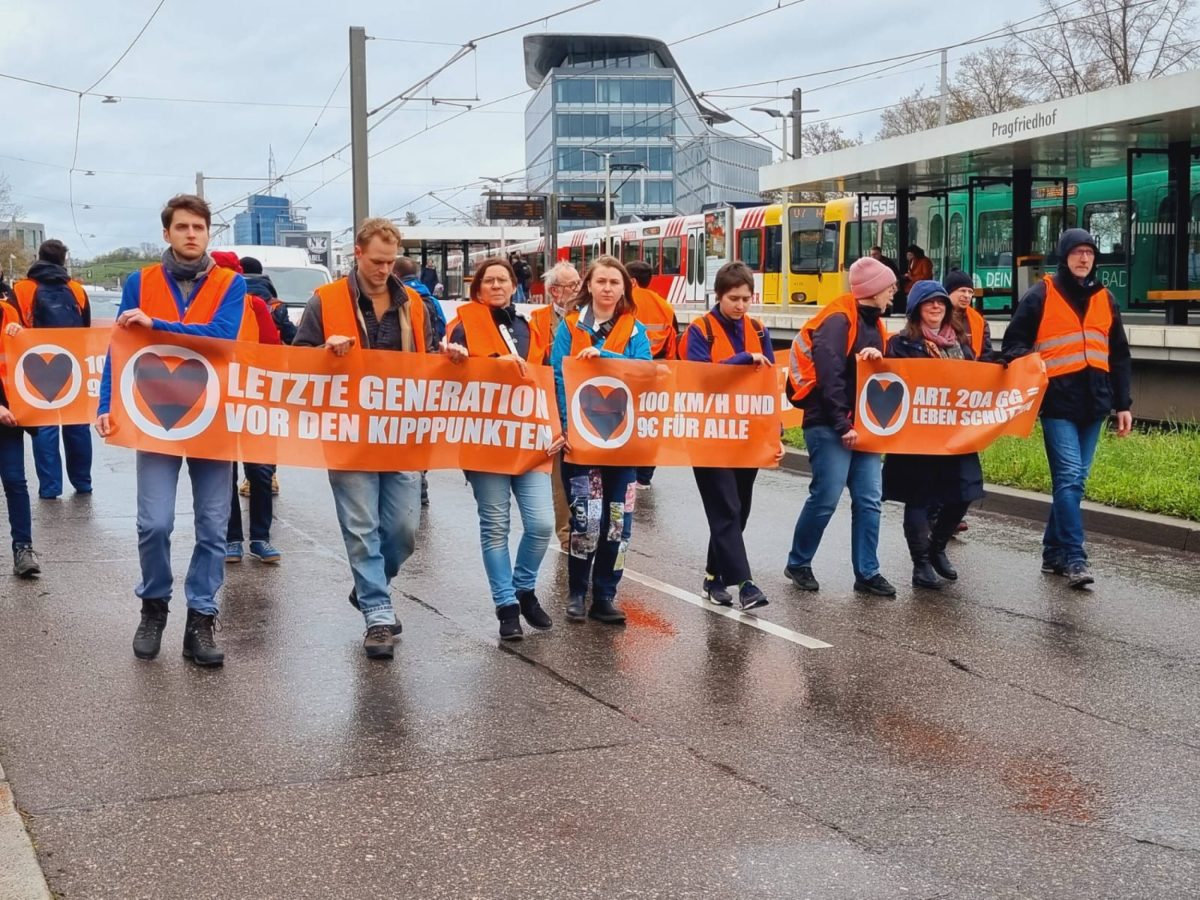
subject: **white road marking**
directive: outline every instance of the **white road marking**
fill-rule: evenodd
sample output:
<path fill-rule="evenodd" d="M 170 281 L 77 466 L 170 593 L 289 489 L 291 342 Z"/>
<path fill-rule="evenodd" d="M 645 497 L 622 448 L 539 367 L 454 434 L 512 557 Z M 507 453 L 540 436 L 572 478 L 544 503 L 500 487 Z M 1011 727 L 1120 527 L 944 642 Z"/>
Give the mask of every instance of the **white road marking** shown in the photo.
<path fill-rule="evenodd" d="M 808 649 L 830 649 L 833 645 L 752 615 L 743 613 L 734 608 L 714 605 L 699 595 L 654 578 L 625 568 L 624 577 L 664 594 L 684 601 L 713 614 L 721 616 L 791 642 Z M 558 553 L 567 554 L 559 546 L 552 546 Z"/>

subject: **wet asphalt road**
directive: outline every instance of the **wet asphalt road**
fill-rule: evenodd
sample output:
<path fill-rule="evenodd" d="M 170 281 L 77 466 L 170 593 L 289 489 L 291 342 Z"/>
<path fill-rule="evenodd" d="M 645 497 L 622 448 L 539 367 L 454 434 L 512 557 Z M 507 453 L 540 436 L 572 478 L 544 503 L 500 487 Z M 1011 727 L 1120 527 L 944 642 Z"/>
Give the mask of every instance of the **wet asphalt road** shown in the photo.
<path fill-rule="evenodd" d="M 362 622 L 344 601 L 350 581 L 324 473 L 284 469 L 274 534 L 285 564 L 231 566 L 224 594 L 224 671 L 198 671 L 180 659 L 183 596 L 180 588 L 159 661 L 139 663 L 128 648 L 137 615 L 132 454 L 99 448 L 95 497 L 35 502 L 35 533 L 47 573 L 35 584 L 0 575 L 0 756 L 52 887 L 61 897 L 820 897 L 1200 897 L 1200 598 L 1193 558 L 1112 540 L 1093 543 L 1096 590 L 1077 594 L 1038 571 L 1039 528 L 981 513 L 951 552 L 962 578 L 942 593 L 913 596 L 896 507 L 885 509 L 882 558 L 901 595 L 893 601 L 855 597 L 847 560 L 849 508 L 839 510 L 815 566 L 823 591 L 800 595 L 782 577 L 783 558 L 808 481 L 782 472 L 761 474 L 749 534 L 757 579 L 772 600 L 760 618 L 833 645 L 816 651 L 627 578 L 620 593 L 631 620 L 625 629 L 562 620 L 565 561 L 552 550 L 543 567 L 539 592 L 557 620 L 554 630 L 500 648 L 479 554 L 473 500 L 459 473 L 434 472 L 420 546 L 393 588 L 404 631 L 394 663 L 368 662 L 360 652 Z M 642 492 L 628 564 L 633 572 L 694 593 L 707 534 L 690 471 L 660 469 L 650 492 Z M 182 491 L 175 553 L 181 578 L 192 539 Z"/>

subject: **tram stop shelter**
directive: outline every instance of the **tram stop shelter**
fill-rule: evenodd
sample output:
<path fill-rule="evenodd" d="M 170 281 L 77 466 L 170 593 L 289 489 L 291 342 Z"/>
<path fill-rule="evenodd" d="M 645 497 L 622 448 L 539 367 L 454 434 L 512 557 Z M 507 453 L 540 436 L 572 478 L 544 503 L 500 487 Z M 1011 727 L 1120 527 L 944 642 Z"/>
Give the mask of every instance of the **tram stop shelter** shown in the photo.
<path fill-rule="evenodd" d="M 527 226 L 423 225 L 410 226 L 399 224 L 402 237 L 400 253 L 418 260 L 422 266 L 429 265 L 438 271 L 440 279 L 446 286 L 446 298 L 463 297 L 462 272 L 471 252 L 495 249 L 513 244 L 539 240 L 541 236 L 540 228 Z M 456 266 L 450 265 L 452 256 L 462 261 Z"/>
<path fill-rule="evenodd" d="M 1014 307 L 1022 289 L 1038 277 L 1043 259 L 1034 253 L 1033 201 L 1062 197 L 1062 213 L 1056 233 L 1073 224 L 1067 216 L 1068 200 L 1083 183 L 1125 177 L 1121 234 L 1112 236 L 1114 249 L 1122 250 L 1126 277 L 1108 284 L 1123 306 L 1134 309 L 1165 302 L 1168 324 L 1186 324 L 1188 305 L 1200 301 L 1200 185 L 1196 165 L 1200 150 L 1200 70 L 1111 88 L 810 157 L 777 163 L 760 169 L 760 190 L 857 194 L 861 204 L 871 196 L 895 198 L 900 252 L 910 244 L 910 205 L 920 198 L 949 207 L 952 196 L 959 204 L 965 192 L 968 208 L 962 268 L 977 276 L 976 201 L 980 192 L 1003 187 L 1011 192 L 1011 251 L 1003 255 L 1012 272 L 1003 287 L 977 287 L 977 296 L 1007 296 Z M 1151 268 L 1134 279 L 1134 264 Z"/>

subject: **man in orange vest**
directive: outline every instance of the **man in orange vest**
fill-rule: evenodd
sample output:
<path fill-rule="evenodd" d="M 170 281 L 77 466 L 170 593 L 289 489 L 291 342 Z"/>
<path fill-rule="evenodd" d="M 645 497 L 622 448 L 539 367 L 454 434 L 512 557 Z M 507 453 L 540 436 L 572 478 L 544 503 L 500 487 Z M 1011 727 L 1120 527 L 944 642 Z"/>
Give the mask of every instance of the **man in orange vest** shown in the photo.
<path fill-rule="evenodd" d="M 417 292 L 405 287 L 393 273 L 402 235 L 389 219 L 369 217 L 359 226 L 355 240 L 355 263 L 346 277 L 319 288 L 306 306 L 293 345 L 325 348 L 339 357 L 365 349 L 423 353 L 438 352 L 433 326 L 436 316 Z M 348 601 L 363 614 L 366 626 L 363 649 L 370 659 L 393 659 L 395 636 L 401 632 L 391 601 L 390 583 L 414 549 L 420 514 L 420 472 L 373 472 L 329 470 L 328 476 L 354 582 Z"/>
<path fill-rule="evenodd" d="M 545 273 L 544 282 L 549 302 L 534 309 L 530 317 L 530 326 L 535 331 L 542 346 L 552 349 L 555 332 L 565 317 L 574 307 L 574 302 L 582 283 L 577 269 L 567 261 L 561 261 Z M 552 474 L 552 488 L 555 512 L 556 534 L 563 552 L 569 551 L 570 525 L 570 507 L 561 476 L 562 454 L 555 454 Z"/>
<path fill-rule="evenodd" d="M 896 274 L 883 263 L 868 256 L 854 262 L 849 273 L 851 293 L 831 302 L 803 326 L 793 343 L 789 358 L 789 389 L 794 405 L 804 410 L 803 431 L 812 474 L 808 496 L 797 522 L 785 573 L 800 590 L 813 591 L 820 589 L 811 564 L 844 489 L 849 489 L 852 503 L 851 555 L 856 591 L 886 597 L 895 596 L 895 589 L 880 572 L 877 550 L 882 496 L 881 456 L 855 450 L 858 437 L 853 416 L 857 394 L 857 359 L 881 359 L 887 335 L 880 319 L 896 292 Z"/>
<path fill-rule="evenodd" d="M 91 327 L 91 312 L 86 293 L 81 285 L 71 278 L 66 268 L 68 249 L 61 240 L 51 239 L 40 244 L 37 260 L 31 267 L 26 278 L 15 283 L 13 289 L 22 322 L 27 327 Z M 60 438 L 65 452 L 67 476 L 78 494 L 92 493 L 92 447 L 90 429 L 86 424 L 57 426 L 40 426 L 32 439 L 35 468 L 38 476 L 40 499 L 57 499 L 63 491 L 63 459 L 59 450 Z"/>
<path fill-rule="evenodd" d="M 673 359 L 677 358 L 678 324 L 674 308 L 659 294 L 650 288 L 653 271 L 649 264 L 641 260 L 633 260 L 626 267 L 633 282 L 633 301 L 637 320 L 644 325 L 654 359 Z M 636 483 L 639 488 L 649 488 L 656 467 L 637 467 Z"/>
<path fill-rule="evenodd" d="M 215 266 L 207 252 L 212 211 L 199 196 L 180 194 L 169 200 L 162 212 L 163 238 L 168 244 L 160 262 L 132 274 L 126 279 L 115 327 L 232 340 L 258 334 L 252 315 L 247 317 L 245 282 L 240 274 Z M 225 541 L 232 490 L 231 466 L 227 461 L 187 458 L 193 498 L 195 543 L 184 587 L 188 609 L 182 654 L 198 666 L 222 666 L 225 657 L 214 642 L 214 626 L 218 610 L 217 594 L 224 580 Z M 151 660 L 158 655 L 173 590 L 171 545 L 178 481 L 183 457 L 140 451 L 136 452 L 137 518 L 141 580 L 134 592 L 142 601 L 141 618 L 132 647 L 137 658 Z M 96 432 L 105 439 L 118 427 L 133 428 L 133 423 L 113 421 L 110 411 L 112 387 L 111 362 L 108 358 L 102 376 Z"/>
<path fill-rule="evenodd" d="M 1080 589 L 1095 582 L 1087 563 L 1081 504 L 1093 457 L 1105 420 L 1116 411 L 1116 436 L 1124 437 L 1132 431 L 1131 394 L 1132 363 L 1129 345 L 1115 297 L 1096 279 L 1097 241 L 1088 231 L 1076 228 L 1063 231 L 1057 247 L 1058 270 L 1029 289 L 1023 297 L 1005 333 L 1001 352 L 1008 360 L 1037 351 L 1045 362 L 1049 382 L 1040 412 L 1044 440 L 1052 479 L 1053 501 L 1043 540 L 1042 573 L 1067 576 L 1069 586 Z"/>

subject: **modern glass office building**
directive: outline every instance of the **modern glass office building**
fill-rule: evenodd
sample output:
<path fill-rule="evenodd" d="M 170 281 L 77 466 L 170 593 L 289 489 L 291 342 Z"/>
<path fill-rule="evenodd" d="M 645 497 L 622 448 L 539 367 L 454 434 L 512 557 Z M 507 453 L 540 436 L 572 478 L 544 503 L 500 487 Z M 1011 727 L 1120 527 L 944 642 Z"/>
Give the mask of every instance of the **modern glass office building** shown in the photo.
<path fill-rule="evenodd" d="M 610 153 L 613 164 L 641 164 L 637 172 L 614 171 L 612 180 L 618 216 L 634 214 L 647 218 L 696 212 L 709 202 L 758 200 L 758 169 L 772 161 L 769 149 L 760 143 L 720 133 L 712 126 L 730 121 L 728 116 L 699 102 L 664 42 L 653 38 L 617 35 L 536 34 L 524 37 L 526 79 L 536 92 L 526 108 L 526 178 L 528 191 L 599 195 L 604 189 L 605 153 Z M 563 222 L 559 225 L 568 228 L 595 223 Z"/>
<path fill-rule="evenodd" d="M 246 212 L 238 213 L 234 218 L 234 244 L 277 246 L 281 244 L 280 236 L 283 232 L 307 230 L 305 219 L 294 212 L 289 199 L 267 195 L 252 195 L 248 199 Z"/>

